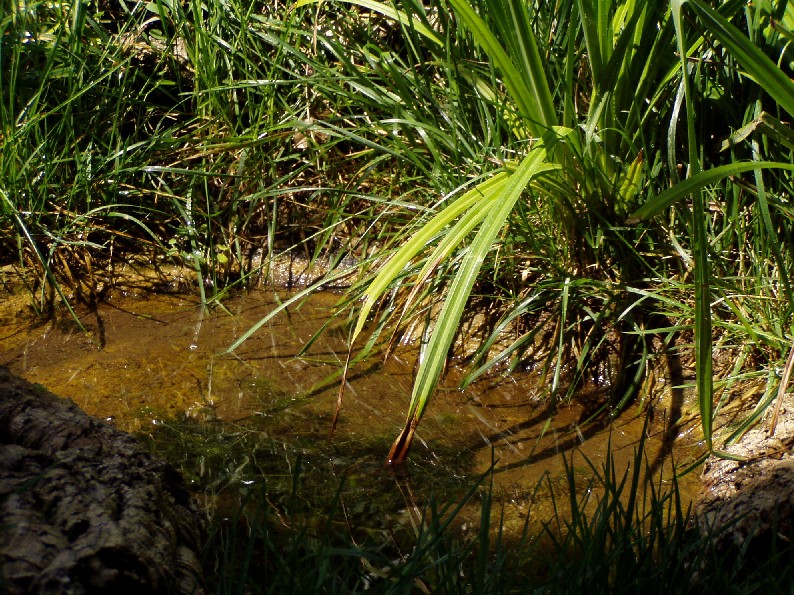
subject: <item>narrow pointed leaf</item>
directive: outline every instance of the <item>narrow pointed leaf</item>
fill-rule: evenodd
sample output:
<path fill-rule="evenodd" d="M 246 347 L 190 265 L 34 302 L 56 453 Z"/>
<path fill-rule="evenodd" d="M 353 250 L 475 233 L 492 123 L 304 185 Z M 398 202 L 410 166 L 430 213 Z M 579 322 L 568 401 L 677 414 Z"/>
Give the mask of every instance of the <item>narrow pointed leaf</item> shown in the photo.
<path fill-rule="evenodd" d="M 393 282 L 403 271 L 409 262 L 422 250 L 446 227 L 451 224 L 461 215 L 491 192 L 499 190 L 508 180 L 508 174 L 501 172 L 463 195 L 429 221 L 396 252 L 381 269 L 366 291 L 364 303 L 359 313 L 352 340 L 354 341 L 361 331 L 373 306 Z"/>
<path fill-rule="evenodd" d="M 409 408 L 408 424 L 413 420 L 417 422 L 421 418 L 431 394 L 443 369 L 449 349 L 455 336 L 462 313 L 483 262 L 518 199 L 533 179 L 542 173 L 556 168 L 545 161 L 546 149 L 538 146 L 527 156 L 499 193 L 498 198 L 488 212 L 467 253 L 460 268 L 453 281 L 419 367 Z M 496 191 L 489 191 L 495 195 Z"/>
<path fill-rule="evenodd" d="M 655 196 L 638 209 L 625 222 L 630 225 L 647 219 L 661 212 L 681 200 L 704 188 L 725 178 L 758 169 L 781 169 L 794 171 L 794 165 L 789 163 L 761 161 L 757 162 L 737 162 L 703 171 L 679 183 Z"/>
<path fill-rule="evenodd" d="M 716 38 L 741 65 L 749 76 L 753 78 L 789 115 L 794 116 L 794 84 L 779 67 L 763 53 L 761 49 L 717 11 L 709 6 L 701 0 L 679 0 L 679 5 L 686 5 L 704 27 L 708 35 Z"/>

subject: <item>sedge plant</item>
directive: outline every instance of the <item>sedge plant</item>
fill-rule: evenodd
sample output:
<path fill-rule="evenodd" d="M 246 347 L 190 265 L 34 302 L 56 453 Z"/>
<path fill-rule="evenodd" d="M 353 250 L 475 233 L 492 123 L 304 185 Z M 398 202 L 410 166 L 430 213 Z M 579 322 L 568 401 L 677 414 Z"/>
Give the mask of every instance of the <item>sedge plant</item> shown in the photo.
<path fill-rule="evenodd" d="M 513 138 L 524 140 L 523 156 L 491 172 L 414 229 L 366 285 L 351 343 L 361 334 L 374 308 L 386 294 L 412 284 L 417 288 L 448 262 L 455 263 L 440 312 L 422 349 L 405 425 L 389 453 L 389 463 L 401 463 L 443 370 L 462 317 L 484 263 L 495 249 L 504 250 L 516 211 L 546 231 L 546 243 L 560 247 L 553 259 L 556 275 L 555 301 L 557 350 L 551 392 L 556 398 L 569 332 L 585 319 L 592 325 L 611 324 L 623 329 L 623 336 L 645 337 L 654 330 L 647 316 L 655 311 L 647 283 L 679 276 L 693 267 L 693 311 L 698 394 L 704 435 L 711 450 L 713 412 L 711 279 L 705 193 L 712 184 L 762 169 L 791 170 L 790 164 L 775 160 L 732 161 L 724 166 L 704 162 L 695 127 L 696 116 L 689 59 L 712 51 L 710 44 L 719 44 L 787 112 L 792 83 L 773 62 L 727 20 L 739 14 L 739 3 L 725 3 L 718 11 L 698 1 L 676 3 L 670 8 L 653 2 L 559 2 L 554 5 L 555 27 L 534 16 L 551 12 L 552 7 L 542 2 L 532 8 L 519 0 L 449 1 L 458 24 L 469 34 L 500 78 L 483 95 L 498 96 L 510 107 Z M 645 229 L 636 225 L 674 205 L 682 206 L 678 218 L 692 254 L 671 270 L 661 255 L 669 246 L 657 236 L 648 243 Z M 443 46 L 444 41 L 421 8 L 409 3 L 410 9 L 368 0 L 349 0 L 353 4 L 386 16 L 429 45 Z M 637 389 L 650 352 L 640 339 L 622 353 L 636 368 L 621 404 Z M 572 290 L 581 281 L 604 296 L 598 311 L 580 301 Z M 576 362 L 577 375 L 587 366 L 589 355 L 602 339 L 590 332 Z M 681 17 L 681 5 L 688 5 L 701 28 L 694 36 L 686 34 Z M 783 251 L 766 223 L 764 230 L 779 266 Z M 682 108 L 686 127 L 683 155 L 679 157 L 678 118 Z M 550 281 L 547 273 L 527 280 L 548 292 Z M 762 192 L 758 201 L 762 221 L 770 221 Z M 688 327 L 680 322 L 671 322 L 667 330 L 678 333 Z M 422 256 L 424 265 L 411 275 L 411 265 Z M 572 318 L 573 308 L 584 312 L 578 323 Z M 530 301 L 541 295 L 530 290 L 524 294 Z M 673 237 L 674 249 L 687 253 Z M 313 0 L 300 0 L 296 6 L 309 5 Z"/>

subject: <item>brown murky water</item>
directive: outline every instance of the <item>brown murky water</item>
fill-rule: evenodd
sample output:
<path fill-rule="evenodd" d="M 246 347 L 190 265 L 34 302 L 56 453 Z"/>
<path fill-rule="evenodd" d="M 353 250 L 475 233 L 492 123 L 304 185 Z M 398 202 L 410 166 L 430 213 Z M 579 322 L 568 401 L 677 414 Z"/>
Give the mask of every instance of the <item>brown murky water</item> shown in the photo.
<path fill-rule="evenodd" d="M 348 519 L 378 526 L 405 521 L 406 510 L 422 505 L 431 494 L 447 499 L 461 495 L 494 462 L 494 497 L 505 511 L 506 524 L 521 527 L 528 515 L 539 522 L 550 518 L 554 505 L 547 492 L 566 488 L 565 460 L 571 460 L 584 492 L 592 472 L 583 455 L 599 468 L 610 447 L 617 471 L 630 468 L 646 417 L 636 407 L 615 418 L 609 426 L 583 423 L 586 399 L 550 412 L 538 398 L 537 376 L 527 373 L 496 381 L 482 381 L 462 390 L 456 389 L 454 370 L 431 404 L 421 427 L 402 481 L 382 466 L 390 444 L 401 428 L 411 390 L 413 355 L 409 349 L 384 362 L 372 360 L 351 373 L 337 431 L 329 441 L 330 424 L 337 396 L 338 382 L 322 383 L 340 372 L 346 355 L 346 321 L 333 321 L 320 337 L 306 348 L 313 334 L 329 320 L 329 310 L 340 296 L 321 293 L 273 318 L 232 354 L 222 354 L 230 344 L 286 297 L 265 290 L 223 301 L 223 307 L 204 313 L 196 297 L 185 295 L 152 295 L 114 298 L 83 319 L 91 334 L 80 332 L 71 321 L 37 323 L 25 305 L 27 297 L 4 296 L 0 314 L 0 362 L 17 374 L 75 402 L 87 412 L 152 440 L 153 447 L 181 466 L 197 488 L 213 495 L 234 494 L 265 484 L 275 510 L 295 509 L 296 499 L 307 511 L 333 499 L 344 478 L 340 499 Z M 646 456 L 654 469 L 664 468 L 668 478 L 672 439 L 694 427 L 666 427 L 664 398 L 669 391 L 661 390 L 655 419 L 646 432 Z M 684 499 L 699 487 L 694 473 L 682 480 Z M 477 523 L 474 510 L 461 525 Z"/>

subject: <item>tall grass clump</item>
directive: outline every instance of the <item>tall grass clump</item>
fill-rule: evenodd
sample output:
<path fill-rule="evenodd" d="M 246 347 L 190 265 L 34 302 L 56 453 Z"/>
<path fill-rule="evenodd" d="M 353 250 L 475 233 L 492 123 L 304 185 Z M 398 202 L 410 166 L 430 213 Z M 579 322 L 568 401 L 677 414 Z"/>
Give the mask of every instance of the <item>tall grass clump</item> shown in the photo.
<path fill-rule="evenodd" d="M 404 214 L 394 207 L 411 199 L 412 179 L 429 178 L 444 165 L 402 149 L 432 137 L 421 130 L 407 137 L 376 126 L 363 109 L 387 109 L 400 92 L 409 93 L 400 69 L 383 56 L 362 54 L 384 77 L 375 85 L 343 51 L 350 41 L 371 39 L 380 29 L 346 10 L 336 10 L 333 20 L 320 21 L 308 10 L 291 10 L 283 3 L 110 3 L 51 1 L 21 3 L 5 0 L 0 26 L 2 40 L 0 90 L 0 219 L 3 263 L 16 262 L 32 274 L 31 289 L 42 310 L 55 303 L 96 302 L 131 258 L 161 267 L 171 263 L 191 269 L 203 300 L 208 302 L 230 284 L 267 278 L 270 262 L 280 251 L 299 245 L 310 259 L 325 258 L 332 269 L 348 254 L 366 257 L 382 230 L 381 220 L 404 221 Z M 425 93 L 412 93 L 419 109 L 438 100 L 428 80 L 423 82 Z M 367 99 L 352 104 L 351 87 Z M 441 140 L 455 145 L 458 134 Z M 389 72 L 403 78 L 392 85 Z"/>
<path fill-rule="evenodd" d="M 726 396 L 738 379 L 779 363 L 790 329 L 780 323 L 792 307 L 788 278 L 791 227 L 784 200 L 791 163 L 787 118 L 792 85 L 784 71 L 791 16 L 786 3 L 745 5 L 728 1 L 716 9 L 696 0 L 668 5 L 641 0 L 612 2 L 491 0 L 393 4 L 353 0 L 348 2 L 390 18 L 403 33 L 405 46 L 443 49 L 441 86 L 465 90 L 482 107 L 471 114 L 491 113 L 498 121 L 504 161 L 487 160 L 431 211 L 423 214 L 381 254 L 390 257 L 375 276 L 355 287 L 364 300 L 352 335 L 355 342 L 379 304 L 375 338 L 386 321 L 423 324 L 422 352 L 404 429 L 395 442 L 388 460 L 401 462 L 453 347 L 464 312 L 482 298 L 489 300 L 490 319 L 470 379 L 503 361 L 512 369 L 534 359 L 548 375 L 548 398 L 567 399 L 596 369 L 611 368 L 614 398 L 604 410 L 618 409 L 637 394 L 660 344 L 687 343 L 693 347 L 703 432 L 711 449 L 712 420 L 722 398 L 715 389 L 715 356 L 740 362 L 719 371 L 718 386 Z M 477 48 L 477 60 L 465 61 L 448 41 L 453 36 Z M 466 118 L 468 114 L 445 105 L 444 116 Z M 453 14 L 441 29 L 435 15 Z M 505 348 L 499 333 L 513 335 Z"/>
<path fill-rule="evenodd" d="M 246 493 L 232 511 L 219 511 L 210 528 L 205 563 L 208 586 L 217 593 L 373 592 L 378 593 L 580 593 L 584 590 L 595 593 L 707 593 L 786 592 L 791 578 L 791 546 L 782 542 L 772 555 L 759 559 L 752 546 L 726 550 L 718 545 L 718 535 L 697 529 L 689 510 L 683 505 L 676 481 L 666 482 L 651 473 L 641 449 L 637 450 L 630 469 L 620 472 L 609 455 L 599 466 L 585 458 L 590 473 L 574 472 L 574 458 L 566 461 L 567 484 L 562 495 L 557 487 L 539 485 L 535 495 L 542 498 L 546 488 L 553 498 L 555 515 L 549 519 L 528 519 L 523 530 L 508 532 L 488 473 L 480 477 L 460 500 L 444 503 L 429 499 L 423 510 L 416 510 L 413 525 L 361 532 L 346 525 L 338 497 L 321 515 L 303 519 L 296 511 L 300 493 L 274 504 L 265 486 Z M 474 531 L 460 532 L 458 516 L 465 506 L 477 501 L 481 512 Z"/>

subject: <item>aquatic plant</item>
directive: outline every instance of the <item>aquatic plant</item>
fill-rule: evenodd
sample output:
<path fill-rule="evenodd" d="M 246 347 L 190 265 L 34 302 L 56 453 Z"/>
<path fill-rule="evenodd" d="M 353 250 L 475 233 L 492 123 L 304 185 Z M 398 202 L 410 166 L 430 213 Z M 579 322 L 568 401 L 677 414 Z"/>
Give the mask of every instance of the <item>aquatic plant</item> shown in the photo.
<path fill-rule="evenodd" d="M 423 347 L 405 426 L 388 455 L 391 463 L 403 462 L 417 426 L 441 374 L 481 268 L 493 250 L 511 252 L 509 222 L 521 197 L 529 197 L 522 209 L 525 225 L 539 224 L 547 234 L 525 233 L 535 241 L 524 249 L 530 253 L 555 251 L 548 270 L 526 275 L 525 285 L 550 289 L 549 277 L 556 280 L 556 296 L 545 296 L 544 310 L 559 312 L 551 398 L 557 398 L 570 328 L 612 325 L 624 336 L 642 337 L 619 349 L 635 371 L 616 404 L 621 406 L 637 389 L 650 354 L 642 336 L 684 330 L 686 325 L 662 320 L 664 328 L 655 332 L 653 319 L 660 317 L 644 281 L 678 274 L 666 266 L 658 229 L 630 227 L 677 202 L 692 200 L 682 208 L 681 221 L 692 255 L 680 263 L 693 269 L 694 325 L 697 385 L 704 436 L 711 449 L 713 408 L 711 277 L 708 246 L 720 232 L 706 227 L 706 187 L 748 171 L 756 171 L 756 183 L 763 168 L 792 169 L 789 163 L 732 160 L 728 165 L 714 165 L 705 159 L 703 142 L 696 134 L 696 105 L 688 60 L 712 39 L 721 44 L 721 55 L 734 58 L 786 110 L 792 85 L 779 68 L 717 11 L 695 0 L 691 1 L 692 13 L 705 29 L 690 41 L 682 28 L 680 2 L 670 8 L 651 2 L 566 2 L 531 6 L 517 0 L 491 0 L 473 3 L 449 0 L 457 21 L 467 30 L 501 80 L 493 88 L 478 79 L 483 98 L 500 97 L 511 113 L 514 138 L 531 147 L 520 160 L 490 173 L 424 223 L 402 236 L 402 245 L 362 289 L 364 297 L 351 342 L 360 335 L 373 308 L 386 293 L 405 288 L 407 297 L 398 312 L 418 309 L 414 302 L 434 299 L 419 289 L 435 271 L 450 278 L 441 310 Z M 413 45 L 423 40 L 430 46 L 444 46 L 443 35 L 432 28 L 427 8 L 408 1 L 402 11 L 380 2 L 349 0 L 398 21 Z M 763 186 L 759 186 L 759 212 L 766 225 L 756 241 L 770 248 L 782 272 L 783 257 L 764 198 Z M 572 282 L 587 277 L 590 301 L 601 294 L 600 314 L 585 304 L 572 305 Z M 596 343 L 592 332 L 579 350 L 574 377 L 581 377 Z M 686 155 L 679 157 L 678 118 L 682 101 L 686 104 Z M 739 4 L 727 3 L 720 10 L 731 17 L 739 14 Z M 533 15 L 553 13 L 556 19 L 547 28 Z M 697 72 L 699 89 L 716 84 Z M 416 274 L 409 267 L 420 256 L 423 264 Z M 455 263 L 450 273 L 444 263 Z M 314 1 L 300 0 L 297 7 Z"/>
<path fill-rule="evenodd" d="M 205 305 L 222 298 L 227 288 L 266 278 L 274 255 L 298 247 L 311 260 L 327 258 L 332 272 L 311 289 L 343 279 L 357 281 L 342 305 L 361 308 L 352 331 L 367 345 L 352 356 L 351 364 L 404 334 L 422 338 L 423 352 L 406 422 L 391 457 L 399 461 L 454 347 L 460 321 L 486 301 L 488 316 L 466 382 L 503 364 L 508 371 L 532 365 L 547 373 L 550 400 L 565 400 L 607 361 L 615 368 L 613 409 L 637 395 L 660 342 L 681 354 L 694 330 L 703 434 L 711 440 L 711 419 L 740 376 L 771 378 L 789 344 L 792 211 L 787 202 L 792 139 L 785 122 L 792 109 L 787 45 L 794 22 L 788 2 L 722 2 L 715 8 L 697 0 L 667 6 L 646 1 L 541 0 L 338 2 L 318 6 L 160 1 L 127 7 L 75 2 L 5 2 L 0 24 L 0 257 L 35 274 L 30 289 L 43 313 L 54 303 L 96 305 L 116 280 L 119 266 L 137 255 L 159 267 L 170 262 L 188 266 Z M 727 352 L 738 364 L 712 381 L 712 355 Z M 358 266 L 339 271 L 347 255 L 355 255 Z M 764 398 L 747 423 L 757 420 L 770 399 Z"/>

